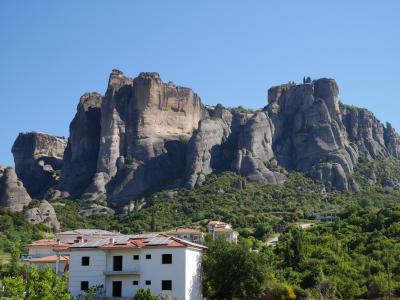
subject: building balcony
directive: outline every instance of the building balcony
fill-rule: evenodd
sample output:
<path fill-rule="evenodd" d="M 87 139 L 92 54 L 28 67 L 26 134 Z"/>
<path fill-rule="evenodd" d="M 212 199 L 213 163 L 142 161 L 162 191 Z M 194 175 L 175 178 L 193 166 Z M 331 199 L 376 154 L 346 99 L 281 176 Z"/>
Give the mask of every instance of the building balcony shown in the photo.
<path fill-rule="evenodd" d="M 115 271 L 109 270 L 111 271 L 105 271 L 104 274 L 106 276 L 111 276 L 116 275 L 123 276 L 136 275 L 140 275 L 140 274 L 139 270 L 127 270 Z"/>

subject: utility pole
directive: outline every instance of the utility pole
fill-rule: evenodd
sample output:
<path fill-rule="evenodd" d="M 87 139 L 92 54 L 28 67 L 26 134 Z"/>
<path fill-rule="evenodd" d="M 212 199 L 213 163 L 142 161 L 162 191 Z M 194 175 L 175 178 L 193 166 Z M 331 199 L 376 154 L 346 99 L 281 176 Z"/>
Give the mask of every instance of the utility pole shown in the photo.
<path fill-rule="evenodd" d="M 390 257 L 388 251 L 386 251 L 387 268 L 388 283 L 389 299 L 390 300 L 392 300 L 391 293 L 391 281 L 390 264 Z"/>

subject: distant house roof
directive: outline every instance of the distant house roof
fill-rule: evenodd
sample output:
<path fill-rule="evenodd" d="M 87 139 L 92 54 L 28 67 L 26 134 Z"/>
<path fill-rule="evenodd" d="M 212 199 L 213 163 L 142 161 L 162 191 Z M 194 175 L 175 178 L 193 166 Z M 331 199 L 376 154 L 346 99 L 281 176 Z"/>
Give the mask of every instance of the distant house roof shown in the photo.
<path fill-rule="evenodd" d="M 31 258 L 29 261 L 29 262 L 34 263 L 56 263 L 57 260 L 57 256 L 55 255 L 50 255 L 52 256 L 48 256 L 37 258 Z M 62 256 L 61 254 L 60 258 L 60 262 L 67 262 L 69 261 L 69 257 L 67 256 Z"/>
<path fill-rule="evenodd" d="M 57 235 L 120 235 L 119 233 L 115 232 L 108 231 L 99 229 L 75 229 L 77 230 L 72 230 L 58 233 Z"/>
<path fill-rule="evenodd" d="M 231 228 L 231 225 L 227 223 L 220 221 L 210 221 L 208 224 L 208 226 L 210 226 L 214 228 Z"/>
<path fill-rule="evenodd" d="M 56 240 L 50 239 L 42 239 L 40 240 L 34 241 L 30 244 L 27 245 L 27 247 L 65 247 L 69 247 L 69 244 L 57 242 Z"/>
<path fill-rule="evenodd" d="M 179 228 L 174 229 L 176 230 L 168 231 L 167 234 L 200 234 L 200 235 L 204 233 L 198 229 L 185 227 L 181 227 Z"/>
<path fill-rule="evenodd" d="M 160 234 L 158 235 L 152 235 L 148 236 L 142 235 L 137 236 L 133 235 L 122 235 L 115 238 L 103 239 L 98 241 L 90 242 L 79 243 L 73 244 L 70 248 L 71 250 L 75 249 L 84 248 L 112 249 L 118 249 L 135 248 L 140 249 L 144 248 L 167 247 L 191 247 L 199 249 L 206 249 L 207 247 L 174 237 Z"/>

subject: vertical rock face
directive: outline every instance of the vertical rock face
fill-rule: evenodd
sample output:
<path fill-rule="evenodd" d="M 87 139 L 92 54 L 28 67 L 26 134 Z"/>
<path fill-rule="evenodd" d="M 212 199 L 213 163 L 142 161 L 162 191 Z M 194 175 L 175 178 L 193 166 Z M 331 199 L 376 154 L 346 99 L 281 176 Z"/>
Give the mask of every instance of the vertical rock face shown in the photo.
<path fill-rule="evenodd" d="M 14 158 L 16 172 L 18 176 L 22 181 L 29 194 L 33 197 L 41 197 L 46 190 L 57 183 L 58 179 L 58 171 L 62 168 L 64 151 L 66 147 L 66 141 L 64 138 L 52 136 L 47 134 L 35 132 L 30 132 L 28 133 L 20 133 L 13 145 L 12 150 Z"/>
<path fill-rule="evenodd" d="M 86 93 L 81 97 L 77 108 L 77 112 L 70 125 L 70 134 L 67 146 L 65 150 L 63 161 L 63 167 L 60 180 L 60 189 L 67 192 L 73 197 L 79 196 L 91 182 L 96 171 L 100 140 L 100 132 L 101 112 L 102 96 L 97 93 Z"/>
<path fill-rule="evenodd" d="M 233 169 L 250 181 L 260 184 L 264 184 L 268 183 L 273 184 L 282 184 L 286 180 L 286 176 L 279 172 L 271 171 L 265 164 L 275 159 L 275 156 L 272 148 L 272 144 L 274 132 L 274 127 L 269 117 L 263 112 L 258 112 L 248 120 L 241 130 L 239 137 L 236 156 L 235 160 L 233 164 Z"/>
<path fill-rule="evenodd" d="M 273 146 L 278 162 L 287 169 L 305 172 L 313 170 L 312 174 L 314 178 L 324 181 L 327 174 L 335 173 L 336 188 L 347 189 L 347 180 L 345 175 L 350 175 L 357 160 L 357 152 L 348 141 L 345 127 L 342 122 L 339 107 L 338 95 L 339 91 L 336 82 L 330 79 L 319 79 L 310 84 L 297 85 L 293 86 L 288 85 L 271 88 L 269 92 L 269 103 L 267 111 L 275 126 L 275 133 L 273 141 Z M 339 164 L 342 168 L 332 168 L 331 164 Z M 333 172 L 326 172 L 327 168 Z"/>
<path fill-rule="evenodd" d="M 88 188 L 84 195 L 84 199 L 91 200 L 101 197 L 102 191 L 107 190 L 110 201 L 124 201 L 135 197 L 152 186 L 173 178 L 184 170 L 185 141 L 189 139 L 194 129 L 196 129 L 203 112 L 200 98 L 190 89 L 176 86 L 171 82 L 167 84 L 163 83 L 157 73 L 140 73 L 138 77 L 134 79 L 125 76 L 119 70 L 113 70 L 110 76 L 108 87 L 101 106 L 101 122 L 100 145 L 95 180 Z"/>
<path fill-rule="evenodd" d="M 13 168 L 9 167 L 8 168 L 0 166 L 0 207 L 6 208 L 12 211 L 18 212 L 23 210 L 23 208 L 31 202 L 31 198 L 27 192 L 22 182 L 18 178 Z"/>
<path fill-rule="evenodd" d="M 228 141 L 233 129 L 238 126 L 231 127 L 237 122 L 231 112 L 219 105 L 212 113 L 211 117 L 201 121 L 198 128 L 190 140 L 188 145 L 186 163 L 186 186 L 191 188 L 200 186 L 203 182 L 206 175 L 210 174 L 213 170 L 218 168 L 224 160 L 224 156 L 223 145 Z"/>

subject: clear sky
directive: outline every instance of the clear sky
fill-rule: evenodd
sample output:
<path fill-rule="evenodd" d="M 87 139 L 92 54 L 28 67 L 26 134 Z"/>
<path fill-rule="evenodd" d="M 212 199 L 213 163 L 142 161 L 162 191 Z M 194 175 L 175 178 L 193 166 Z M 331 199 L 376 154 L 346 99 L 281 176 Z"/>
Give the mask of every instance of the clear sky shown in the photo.
<path fill-rule="evenodd" d="M 114 67 L 134 77 L 141 71 L 158 71 L 163 80 L 192 88 L 201 96 L 203 103 L 214 104 L 219 102 L 226 106 L 262 107 L 266 105 L 266 94 L 268 87 L 293 80 L 299 83 L 305 74 L 313 78 L 332 77 L 339 82 L 342 102 L 367 108 L 373 111 L 381 121 L 390 121 L 395 128 L 400 129 L 400 98 L 398 89 L 400 85 L 400 1 L 337 0 L 333 1 L 265 1 L 225 1 L 219 0 L 183 1 L 104 1 L 96 0 L 40 1 L 1 0 L 0 5 L 0 165 L 13 165 L 11 147 L 18 133 L 24 131 L 40 131 L 67 137 L 69 124 L 75 113 L 79 97 L 86 91 L 105 92 L 109 74 Z"/>

